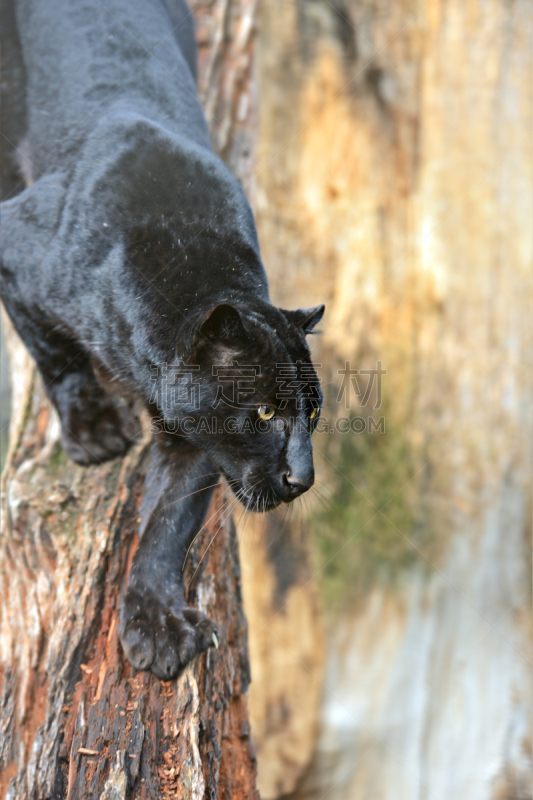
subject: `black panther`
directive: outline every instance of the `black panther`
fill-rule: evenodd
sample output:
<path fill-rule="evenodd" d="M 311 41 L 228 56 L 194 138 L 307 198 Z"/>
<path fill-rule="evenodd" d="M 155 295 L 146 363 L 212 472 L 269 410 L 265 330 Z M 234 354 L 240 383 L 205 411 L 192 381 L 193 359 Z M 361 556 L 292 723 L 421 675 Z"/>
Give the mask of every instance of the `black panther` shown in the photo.
<path fill-rule="evenodd" d="M 322 397 L 305 338 L 322 318 L 324 307 L 287 311 L 271 305 L 252 212 L 241 186 L 211 149 L 208 130 L 196 90 L 196 48 L 191 11 L 182 0 L 30 0 L 8 0 L 2 21 L 3 89 L 2 202 L 0 209 L 0 293 L 10 318 L 38 365 L 49 397 L 60 416 L 64 449 L 77 464 L 89 465 L 124 455 L 136 433 L 130 410 L 132 401 L 142 402 L 156 420 L 141 519 L 140 540 L 121 610 L 120 634 L 124 652 L 134 668 L 149 669 L 164 680 L 174 676 L 195 654 L 218 642 L 216 627 L 207 617 L 185 604 L 181 576 L 186 550 L 203 524 L 215 485 L 222 474 L 245 507 L 262 512 L 291 501 L 310 488 L 314 479 L 311 434 L 317 424 Z M 253 379 L 239 380 L 237 396 L 219 376 L 253 366 Z M 288 393 L 279 380 L 280 364 L 291 379 Z M 16 164 L 25 166 L 26 189 Z"/>

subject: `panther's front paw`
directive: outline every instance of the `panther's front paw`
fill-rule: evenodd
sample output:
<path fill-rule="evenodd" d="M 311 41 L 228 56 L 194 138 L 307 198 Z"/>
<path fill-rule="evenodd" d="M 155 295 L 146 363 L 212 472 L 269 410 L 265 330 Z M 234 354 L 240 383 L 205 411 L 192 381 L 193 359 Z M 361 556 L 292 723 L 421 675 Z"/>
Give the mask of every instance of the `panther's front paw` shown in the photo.
<path fill-rule="evenodd" d="M 132 444 L 132 438 L 131 434 L 133 426 L 130 420 L 113 405 L 109 404 L 96 410 L 91 409 L 94 413 L 90 414 L 85 410 L 79 414 L 71 413 L 67 423 L 62 425 L 62 444 L 71 459 L 77 463 L 86 466 L 103 462 L 124 455 Z M 129 427 L 130 435 L 126 432 Z"/>
<path fill-rule="evenodd" d="M 159 679 L 168 680 L 174 677 L 194 656 L 212 646 L 218 647 L 220 634 L 216 625 L 203 613 L 184 605 L 180 608 L 173 608 L 163 603 L 152 594 L 128 589 L 121 613 L 120 636 L 123 649 L 127 659 L 138 670 L 151 670 Z"/>

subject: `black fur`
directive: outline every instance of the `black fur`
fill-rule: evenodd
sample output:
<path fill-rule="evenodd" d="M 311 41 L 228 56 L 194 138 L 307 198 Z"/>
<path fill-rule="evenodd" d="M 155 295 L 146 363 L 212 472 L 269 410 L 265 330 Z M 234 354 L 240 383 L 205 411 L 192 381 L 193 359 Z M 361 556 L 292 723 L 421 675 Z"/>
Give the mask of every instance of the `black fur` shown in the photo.
<path fill-rule="evenodd" d="M 121 613 L 120 637 L 127 657 L 134 666 L 167 678 L 213 642 L 214 623 L 184 604 L 181 569 L 189 545 L 203 523 L 218 476 L 224 474 L 237 497 L 248 507 L 262 511 L 293 499 L 311 486 L 313 479 L 310 414 L 322 401 L 305 338 L 322 317 L 323 308 L 287 312 L 271 305 L 253 217 L 242 188 L 210 149 L 209 134 L 195 88 L 196 48 L 191 14 L 184 0 L 82 0 L 19 0 L 7 5 L 3 37 L 9 39 L 7 80 L 3 81 L 3 106 L 13 116 L 7 130 L 19 138 L 3 146 L 3 202 L 0 207 L 0 290 L 7 312 L 41 370 L 47 393 L 60 415 L 64 448 L 80 464 L 98 463 L 125 453 L 135 435 L 128 400 L 142 400 L 154 416 L 153 454 L 143 503 L 141 535 Z M 244 381 L 235 408 L 217 394 L 224 383 L 212 368 L 232 368 L 233 364 L 261 366 L 253 384 Z M 280 403 L 279 363 L 307 369 L 304 380 L 295 380 Z M 13 176 L 24 149 L 29 153 L 33 183 L 28 189 Z M 260 405 L 278 407 L 275 417 L 256 430 Z M 184 365 L 189 365 L 200 397 L 192 392 Z"/>

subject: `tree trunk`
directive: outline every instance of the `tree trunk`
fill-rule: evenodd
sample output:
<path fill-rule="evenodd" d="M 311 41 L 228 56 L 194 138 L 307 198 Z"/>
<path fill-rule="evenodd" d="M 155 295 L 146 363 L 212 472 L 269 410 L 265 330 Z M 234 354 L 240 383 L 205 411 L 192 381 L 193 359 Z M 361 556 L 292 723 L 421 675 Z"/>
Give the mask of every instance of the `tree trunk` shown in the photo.
<path fill-rule="evenodd" d="M 280 508 L 265 515 L 252 515 L 242 522 L 237 518 L 241 547 L 244 603 L 249 623 L 249 637 L 253 679 L 249 694 L 250 715 L 254 745 L 258 763 L 258 788 L 263 800 L 281 797 L 293 792 L 311 760 L 316 742 L 326 654 L 322 609 L 313 575 L 308 526 L 305 519 L 297 519 L 295 511 Z"/>
<path fill-rule="evenodd" d="M 147 436 L 122 460 L 84 470 L 68 461 L 60 446 L 58 419 L 46 400 L 36 368 L 13 332 L 8 332 L 13 386 L 11 438 L 2 485 L 2 520 L 0 552 L 0 797 L 12 800 L 163 798 L 255 798 L 255 760 L 251 744 L 246 695 L 249 679 L 246 619 L 243 612 L 238 547 L 234 525 L 224 514 L 225 487 L 218 488 L 209 513 L 211 520 L 192 551 L 187 568 L 188 601 L 205 611 L 225 632 L 225 644 L 193 661 L 176 681 L 162 683 L 149 673 L 135 673 L 122 656 L 117 631 L 117 609 L 137 542 L 137 523 L 147 459 Z M 203 0 L 193 3 L 200 46 L 200 89 L 216 148 L 246 188 L 250 187 L 255 137 L 255 104 L 251 71 L 256 0 Z"/>
<path fill-rule="evenodd" d="M 323 416 L 385 417 L 385 433 L 314 435 L 320 490 L 328 495 L 329 509 L 314 508 L 310 520 L 322 556 L 320 573 L 327 598 L 338 605 L 329 625 L 328 658 L 318 749 L 297 798 L 339 800 L 449 798 L 484 800 L 531 798 L 532 779 L 533 619 L 531 607 L 532 364 L 533 252 L 532 219 L 533 181 L 533 6 L 529 0 L 433 0 L 270 0 L 263 4 L 258 51 L 261 104 L 257 196 L 258 229 L 275 302 L 285 306 L 326 304 L 322 335 L 313 341 L 327 395 Z M 355 368 L 375 368 L 379 359 L 386 373 L 380 410 L 351 391 L 351 408 L 336 403 L 346 360 Z"/>

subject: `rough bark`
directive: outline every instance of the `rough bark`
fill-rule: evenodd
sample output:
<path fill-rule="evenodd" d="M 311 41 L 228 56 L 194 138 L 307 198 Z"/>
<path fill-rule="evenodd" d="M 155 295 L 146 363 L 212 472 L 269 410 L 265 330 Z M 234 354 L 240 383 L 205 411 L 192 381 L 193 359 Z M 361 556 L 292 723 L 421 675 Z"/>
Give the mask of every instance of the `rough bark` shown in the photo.
<path fill-rule="evenodd" d="M 22 345 L 10 331 L 10 352 L 13 387 L 11 439 L 2 484 L 2 521 L 0 549 L 0 797 L 13 800 L 163 798 L 257 798 L 246 695 L 249 679 L 247 628 L 242 603 L 238 547 L 234 525 L 224 514 L 225 487 L 218 488 L 209 513 L 211 520 L 193 549 L 187 568 L 188 600 L 210 615 L 226 632 L 223 646 L 196 659 L 175 682 L 162 683 L 149 673 L 135 673 L 123 658 L 117 634 L 117 608 L 137 541 L 137 521 L 147 460 L 146 436 L 123 460 L 84 470 L 67 461 L 58 441 L 58 421 L 45 398 L 40 378 Z M 250 186 L 255 133 L 252 64 L 255 0 L 210 0 L 193 3 L 200 41 L 200 88 L 216 147 L 246 187 Z"/>

